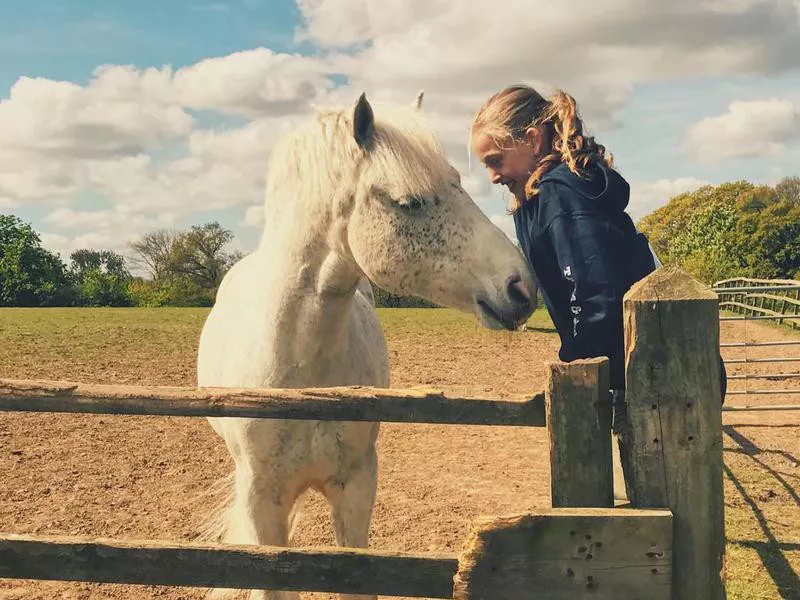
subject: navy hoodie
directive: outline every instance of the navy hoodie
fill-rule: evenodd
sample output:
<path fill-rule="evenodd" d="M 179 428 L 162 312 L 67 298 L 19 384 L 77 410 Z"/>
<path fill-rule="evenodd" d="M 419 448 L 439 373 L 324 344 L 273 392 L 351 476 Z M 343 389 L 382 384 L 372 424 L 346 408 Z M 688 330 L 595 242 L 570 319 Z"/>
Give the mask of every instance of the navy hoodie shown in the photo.
<path fill-rule="evenodd" d="M 625 211 L 629 201 L 629 184 L 614 170 L 601 165 L 592 166 L 582 178 L 570 171 L 567 165 L 559 164 L 540 178 L 538 195 L 523 204 L 514 215 L 517 236 L 524 254 L 534 270 L 547 308 L 561 339 L 560 360 L 567 362 L 577 359 L 604 356 L 609 358 L 611 389 L 624 389 L 624 329 L 622 317 L 623 296 L 633 284 L 655 270 L 655 260 L 646 237 L 637 231 L 630 217 Z M 723 398 L 725 378 L 723 369 Z"/>

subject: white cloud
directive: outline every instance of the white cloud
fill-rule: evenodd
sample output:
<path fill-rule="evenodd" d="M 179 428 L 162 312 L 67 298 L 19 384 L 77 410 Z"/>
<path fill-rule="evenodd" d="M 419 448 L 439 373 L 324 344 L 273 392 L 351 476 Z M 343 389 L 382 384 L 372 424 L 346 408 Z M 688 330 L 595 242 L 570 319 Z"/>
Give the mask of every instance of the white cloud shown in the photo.
<path fill-rule="evenodd" d="M 772 98 L 765 100 L 731 102 L 725 114 L 703 119 L 689 128 L 686 135 L 685 148 L 690 155 L 701 161 L 706 162 L 730 158 L 773 155 L 781 151 L 788 142 L 800 139 L 800 115 L 791 101 Z"/>
<path fill-rule="evenodd" d="M 709 186 L 710 182 L 690 177 L 682 177 L 674 179 L 662 179 L 646 182 L 631 182 L 630 200 L 627 211 L 635 222 L 665 204 L 674 196 L 697 189 L 705 185 Z"/>
<path fill-rule="evenodd" d="M 105 232 L 91 232 L 72 237 L 50 232 L 42 232 L 40 236 L 43 247 L 59 255 L 64 262 L 69 264 L 71 252 L 81 249 L 105 249 L 114 251 L 124 256 L 129 256 L 129 251 L 125 240 L 120 238 L 115 232 L 109 231 Z"/>
<path fill-rule="evenodd" d="M 59 255 L 63 260 L 68 261 L 70 253 L 77 248 L 72 247 L 72 241 L 69 237 L 59 234 L 55 234 L 45 231 L 40 232 L 40 237 L 43 247 L 54 253 Z"/>
<path fill-rule="evenodd" d="M 12 87 L 8 98 L 0 102 L 0 200 L 8 206 L 32 202 L 57 202 L 91 188 L 107 195 L 110 202 L 152 212 L 163 208 L 208 209 L 252 202 L 261 198 L 269 151 L 277 138 L 301 114 L 309 113 L 309 102 L 333 84 L 322 74 L 321 60 L 281 54 L 262 48 L 203 61 L 172 73 L 170 68 L 140 70 L 126 66 L 103 66 L 96 69 L 93 77 L 84 87 L 70 82 L 21 77 Z M 269 114 L 237 129 L 198 131 L 187 109 L 209 109 L 246 115 Z M 155 159 L 157 151 L 167 143 L 187 146 L 187 156 L 172 160 Z"/>
<path fill-rule="evenodd" d="M 421 21 L 427 21 L 447 11 L 449 3 L 445 0 L 384 0 L 377 2 L 366 0 L 298 0 L 297 4 L 307 25 L 297 32 L 297 40 L 310 40 L 324 47 L 342 47 L 368 41 L 376 37 L 398 34 L 402 33 Z"/>
<path fill-rule="evenodd" d="M 577 97 L 585 114 L 594 125 L 611 122 L 614 111 L 627 101 L 633 85 L 681 77 L 772 72 L 800 65 L 800 42 L 797 7 L 789 0 L 725 2 L 717 0 L 682 0 L 666 3 L 659 0 L 622 0 L 593 4 L 577 0 L 548 4 L 519 0 L 495 0 L 489 8 L 484 1 L 408 0 L 300 0 L 298 4 L 306 24 L 297 37 L 334 49 L 360 44 L 358 52 L 340 54 L 339 69 L 351 76 L 355 89 L 388 90 L 403 96 L 425 87 L 431 103 L 464 120 L 489 93 L 512 82 L 549 82 L 544 91 L 551 86 L 565 87 Z M 459 105 L 460 98 L 466 98 L 468 107 Z"/>
<path fill-rule="evenodd" d="M 274 52 L 266 48 L 257 48 L 252 50 L 237 52 L 226 56 L 209 58 L 177 71 L 173 83 L 178 99 L 183 106 L 195 109 L 212 109 L 254 118 L 266 115 L 296 114 L 308 108 L 309 103 L 319 98 L 335 84 L 326 76 L 328 65 L 319 59 Z"/>
<path fill-rule="evenodd" d="M 247 227 L 262 228 L 264 224 L 265 215 L 264 206 L 262 205 L 254 205 L 256 206 L 251 206 L 246 209 L 244 219 L 239 224 Z"/>
<path fill-rule="evenodd" d="M 112 212 L 108 210 L 80 212 L 69 208 L 60 208 L 48 214 L 45 218 L 45 222 L 63 228 L 88 227 L 96 228 L 101 227 L 108 227 L 112 216 Z"/>
<path fill-rule="evenodd" d="M 150 69 L 138 72 L 129 67 L 100 67 L 89 84 L 82 86 L 68 82 L 36 78 L 21 77 L 11 88 L 9 98 L 0 102 L 0 146 L 6 150 L 37 152 L 42 158 L 61 159 L 68 157 L 75 159 L 137 154 L 165 140 L 185 135 L 193 128 L 193 120 L 181 107 L 170 101 L 169 72 Z"/>
<path fill-rule="evenodd" d="M 527 82 L 546 93 L 563 86 L 576 97 L 590 130 L 611 125 L 637 84 L 678 78 L 773 73 L 800 65 L 800 39 L 797 1 L 777 0 L 698 1 L 614 0 L 597 6 L 574 0 L 553 4 L 514 0 L 497 0 L 489 6 L 477 0 L 297 0 L 305 22 L 296 37 L 316 44 L 315 55 L 303 57 L 257 48 L 206 59 L 179 69 L 101 65 L 86 84 L 21 77 L 0 105 L 0 207 L 45 203 L 55 210 L 46 220 L 53 243 L 70 248 L 80 240 L 60 235 L 68 228 L 79 236 L 87 230 L 117 246 L 147 228 L 200 210 L 246 206 L 242 226 L 259 227 L 268 156 L 278 136 L 315 104 L 351 104 L 363 90 L 370 99 L 410 103 L 421 88 L 425 90 L 424 110 L 462 176 L 465 189 L 477 200 L 494 196 L 481 165 L 467 163 L 468 122 L 486 96 L 508 83 Z M 732 104 L 728 113 L 697 124 L 691 133 L 704 141 L 705 156 L 729 156 L 735 146 L 756 154 L 772 151 L 797 127 L 796 108 L 769 102 Z M 674 194 L 704 182 L 694 179 L 648 181 L 634 186 L 630 213 L 644 215 Z M 193 110 L 245 117 L 242 126 L 199 129 Z M 92 214 L 70 209 L 69 200 L 87 191 L 103 196 L 109 207 Z M 513 224 L 508 216 L 495 214 L 492 219 L 513 237 Z M 335 87 L 331 77 L 340 73 L 350 78 L 347 86 Z M 217 10 L 226 4 L 200 0 L 200 9 Z M 502 211 L 503 202 L 492 202 L 486 214 Z"/>
<path fill-rule="evenodd" d="M 141 236 L 144 232 L 162 228 L 173 229 L 178 221 L 178 214 L 166 211 L 157 215 L 147 216 L 136 214 L 124 206 L 94 211 L 78 211 L 71 208 L 59 208 L 49 213 L 43 220 L 47 227 L 39 234 L 44 247 L 61 255 L 62 259 L 68 262 L 70 254 L 75 250 L 88 248 L 112 250 L 124 256 L 132 255 L 128 244 Z"/>

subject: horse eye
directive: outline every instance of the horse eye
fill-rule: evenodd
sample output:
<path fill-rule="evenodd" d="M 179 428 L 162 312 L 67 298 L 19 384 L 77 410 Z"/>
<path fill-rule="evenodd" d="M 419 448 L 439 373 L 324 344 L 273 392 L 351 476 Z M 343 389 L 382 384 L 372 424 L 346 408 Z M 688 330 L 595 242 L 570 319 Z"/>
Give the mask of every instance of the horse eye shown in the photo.
<path fill-rule="evenodd" d="M 421 208 L 422 204 L 422 202 L 417 198 L 412 198 L 409 203 L 410 207 L 415 210 Z"/>

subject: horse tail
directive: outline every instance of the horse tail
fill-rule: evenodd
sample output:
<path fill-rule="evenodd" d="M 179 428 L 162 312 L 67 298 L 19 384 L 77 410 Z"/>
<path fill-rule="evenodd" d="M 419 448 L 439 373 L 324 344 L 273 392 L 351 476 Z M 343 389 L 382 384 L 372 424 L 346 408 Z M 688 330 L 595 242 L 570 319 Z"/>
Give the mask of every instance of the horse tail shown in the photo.
<path fill-rule="evenodd" d="M 289 546 L 292 546 L 297 526 L 301 519 L 307 494 L 303 493 L 296 500 L 289 514 L 288 521 L 288 542 Z"/>
<path fill-rule="evenodd" d="M 214 505 L 201 524 L 195 537 L 196 541 L 208 543 L 219 543 L 225 541 L 230 527 L 231 514 L 234 498 L 234 470 L 217 480 L 205 491 L 200 494 L 198 498 L 210 498 Z"/>
<path fill-rule="evenodd" d="M 207 489 L 194 498 L 194 502 L 201 500 L 209 500 L 213 506 L 201 523 L 193 541 L 212 544 L 224 543 L 229 539 L 234 515 L 232 514 L 235 493 L 234 486 L 234 479 L 235 473 L 232 469 L 228 474 L 217 480 Z M 203 595 L 204 600 L 225 600 L 246 599 L 248 592 L 244 590 L 221 588 L 204 588 Z"/>

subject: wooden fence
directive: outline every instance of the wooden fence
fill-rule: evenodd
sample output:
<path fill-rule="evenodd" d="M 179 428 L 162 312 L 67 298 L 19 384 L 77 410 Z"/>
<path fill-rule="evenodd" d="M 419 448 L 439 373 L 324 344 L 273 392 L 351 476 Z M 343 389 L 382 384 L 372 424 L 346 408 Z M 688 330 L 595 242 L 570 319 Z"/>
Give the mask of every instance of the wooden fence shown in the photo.
<path fill-rule="evenodd" d="M 760 342 L 747 339 L 747 322 L 754 320 L 767 320 L 796 329 L 800 327 L 800 281 L 779 279 L 735 278 L 716 282 L 712 289 L 720 297 L 720 309 L 734 314 L 720 317 L 721 321 L 740 321 L 744 329 L 739 331 L 744 335 L 742 341 L 720 343 L 725 364 L 729 369 L 729 383 L 743 383 L 743 387 L 729 387 L 727 394 L 731 396 L 740 395 L 748 396 L 775 395 L 791 397 L 800 397 L 800 389 L 796 382 L 800 380 L 800 372 L 796 369 L 790 370 L 789 364 L 800 362 L 800 356 L 795 352 L 790 356 L 790 350 L 800 348 L 800 339 L 787 339 L 774 341 Z M 725 410 L 738 411 L 766 410 L 777 411 L 800 410 L 800 404 L 728 406 Z M 743 350 L 743 357 L 731 358 L 726 350 L 735 348 Z M 766 364 L 782 366 L 765 372 L 759 369 L 755 374 L 752 367 L 760 367 Z M 756 348 L 768 348 L 772 351 L 766 356 L 754 354 L 751 350 Z M 786 382 L 784 386 L 778 388 L 765 384 L 766 380 Z M 731 365 L 736 365 L 735 371 L 731 372 Z"/>
<path fill-rule="evenodd" d="M 604 358 L 549 365 L 545 392 L 503 401 L 475 398 L 450 398 L 436 391 L 349 388 L 254 390 L 119 387 L 46 382 L 0 381 L 0 410 L 203 416 L 547 426 L 551 437 L 552 507 L 524 514 L 476 519 L 460 555 L 424 555 L 349 548 L 283 548 L 0 534 L 0 577 L 161 585 L 314 591 L 437 598 L 512 600 L 531 597 L 557 599 L 624 598 L 711 600 L 725 599 L 721 413 L 719 405 L 719 333 L 717 296 L 682 271 L 666 266 L 633 287 L 625 297 L 627 414 L 619 427 L 631 508 L 613 508 L 611 408 L 608 391 L 608 361 Z"/>
<path fill-rule="evenodd" d="M 800 327 L 800 281 L 795 280 L 743 278 L 734 278 L 716 282 L 712 289 L 718 294 L 720 301 L 720 308 L 754 319 L 765 319 L 774 320 L 780 324 L 785 324 L 795 329 Z"/>

